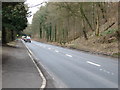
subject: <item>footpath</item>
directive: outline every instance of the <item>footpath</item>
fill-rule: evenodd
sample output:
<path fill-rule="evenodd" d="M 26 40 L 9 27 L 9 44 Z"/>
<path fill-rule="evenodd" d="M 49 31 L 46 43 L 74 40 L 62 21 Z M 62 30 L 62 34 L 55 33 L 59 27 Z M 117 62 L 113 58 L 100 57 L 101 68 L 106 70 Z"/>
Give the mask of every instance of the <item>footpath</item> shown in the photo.
<path fill-rule="evenodd" d="M 39 90 L 40 86 L 41 88 L 42 83 L 42 79 L 39 74 L 38 71 L 33 62 L 28 54 L 28 52 L 26 48 L 22 42 L 20 41 L 18 41 L 16 45 L 17 46 L 3 46 L 2 49 L 2 86 L 3 90 L 8 90 L 4 88 L 13 88 L 13 89 L 11 89 L 12 90 L 17 90 L 15 89 L 14 88 L 19 88 L 17 89 L 23 88 L 27 88 L 23 90 L 27 90 L 28 87 L 31 90 Z"/>

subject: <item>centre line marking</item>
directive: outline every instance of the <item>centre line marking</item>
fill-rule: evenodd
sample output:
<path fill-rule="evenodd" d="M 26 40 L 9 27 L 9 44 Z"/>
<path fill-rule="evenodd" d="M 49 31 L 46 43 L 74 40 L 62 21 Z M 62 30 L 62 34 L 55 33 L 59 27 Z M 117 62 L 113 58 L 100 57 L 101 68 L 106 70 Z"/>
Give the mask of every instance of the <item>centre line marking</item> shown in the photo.
<path fill-rule="evenodd" d="M 114 75 L 114 73 L 111 74 Z"/>
<path fill-rule="evenodd" d="M 100 67 L 101 65 L 88 61 L 87 62 L 87 63 Z"/>
<path fill-rule="evenodd" d="M 57 50 L 55 50 L 55 52 L 60 52 Z"/>
<path fill-rule="evenodd" d="M 71 57 L 72 57 L 72 55 L 66 54 L 65 53 L 66 56 Z"/>
<path fill-rule="evenodd" d="M 50 50 L 52 48 L 47 48 Z"/>

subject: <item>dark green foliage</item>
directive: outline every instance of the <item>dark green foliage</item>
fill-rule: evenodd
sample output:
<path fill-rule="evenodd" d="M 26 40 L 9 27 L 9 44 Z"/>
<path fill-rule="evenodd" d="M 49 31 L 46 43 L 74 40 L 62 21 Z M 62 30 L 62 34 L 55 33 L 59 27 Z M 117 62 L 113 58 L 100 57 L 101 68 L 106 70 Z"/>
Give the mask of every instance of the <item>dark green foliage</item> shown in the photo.
<path fill-rule="evenodd" d="M 2 5 L 2 32 L 3 30 L 2 35 L 2 42 L 5 43 L 9 42 L 10 41 L 15 39 L 17 33 L 20 33 L 27 25 L 27 10 L 26 10 L 23 2 L 3 2 Z M 12 39 L 8 40 L 8 37 Z"/>

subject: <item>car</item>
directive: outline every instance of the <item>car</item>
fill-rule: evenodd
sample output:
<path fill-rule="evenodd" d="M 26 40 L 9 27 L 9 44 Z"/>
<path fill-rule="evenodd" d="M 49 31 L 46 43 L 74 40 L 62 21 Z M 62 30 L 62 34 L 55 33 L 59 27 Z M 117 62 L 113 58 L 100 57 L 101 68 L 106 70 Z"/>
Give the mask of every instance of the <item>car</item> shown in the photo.
<path fill-rule="evenodd" d="M 31 38 L 32 37 L 28 36 L 24 38 L 24 41 L 27 42 L 31 43 Z"/>

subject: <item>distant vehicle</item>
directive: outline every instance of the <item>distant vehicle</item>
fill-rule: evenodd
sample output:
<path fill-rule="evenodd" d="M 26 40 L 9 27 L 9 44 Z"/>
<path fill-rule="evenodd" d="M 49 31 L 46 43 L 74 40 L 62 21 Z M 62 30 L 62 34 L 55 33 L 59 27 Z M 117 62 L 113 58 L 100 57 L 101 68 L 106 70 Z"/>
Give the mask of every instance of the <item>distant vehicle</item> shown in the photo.
<path fill-rule="evenodd" d="M 26 36 L 22 36 L 22 40 L 25 40 Z"/>
<path fill-rule="evenodd" d="M 27 42 L 31 43 L 31 37 L 29 36 L 25 36 L 27 37 L 23 37 L 22 40 L 25 40 L 23 41 Z"/>

